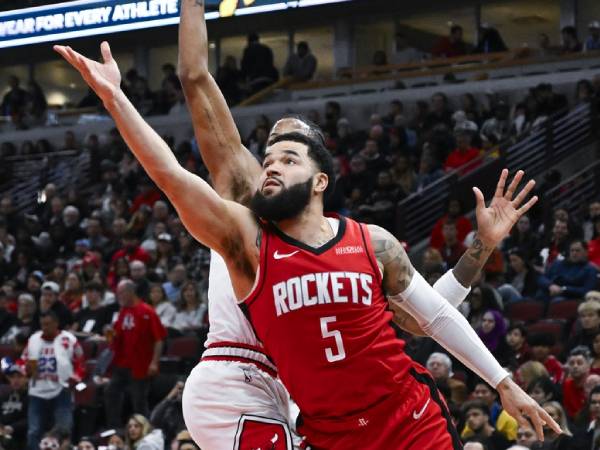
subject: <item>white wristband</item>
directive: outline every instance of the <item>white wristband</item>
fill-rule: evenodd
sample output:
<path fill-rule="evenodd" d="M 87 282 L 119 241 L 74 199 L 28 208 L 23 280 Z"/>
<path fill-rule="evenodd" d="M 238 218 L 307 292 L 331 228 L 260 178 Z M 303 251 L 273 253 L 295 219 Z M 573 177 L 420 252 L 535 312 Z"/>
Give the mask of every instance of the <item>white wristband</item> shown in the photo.
<path fill-rule="evenodd" d="M 459 306 L 465 299 L 471 290 L 471 287 L 464 287 L 456 278 L 452 270 L 449 270 L 433 284 L 433 288 L 455 308 Z"/>

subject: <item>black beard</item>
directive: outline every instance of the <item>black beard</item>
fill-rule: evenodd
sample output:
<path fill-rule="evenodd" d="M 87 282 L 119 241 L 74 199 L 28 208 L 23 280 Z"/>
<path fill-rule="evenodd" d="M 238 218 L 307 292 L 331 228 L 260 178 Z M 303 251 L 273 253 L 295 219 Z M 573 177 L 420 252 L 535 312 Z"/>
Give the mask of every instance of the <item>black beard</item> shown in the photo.
<path fill-rule="evenodd" d="M 276 222 L 296 217 L 306 208 L 310 201 L 312 190 L 312 177 L 305 182 L 296 184 L 288 188 L 284 187 L 281 192 L 271 197 L 266 197 L 258 189 L 251 200 L 250 208 L 254 213 L 263 219 L 270 221 Z"/>

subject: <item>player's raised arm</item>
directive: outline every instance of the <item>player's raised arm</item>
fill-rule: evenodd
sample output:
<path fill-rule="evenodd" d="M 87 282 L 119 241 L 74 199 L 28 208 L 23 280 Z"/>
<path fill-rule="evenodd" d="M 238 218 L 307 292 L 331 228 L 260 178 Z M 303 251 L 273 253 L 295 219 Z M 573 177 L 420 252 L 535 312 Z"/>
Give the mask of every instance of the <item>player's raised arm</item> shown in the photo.
<path fill-rule="evenodd" d="M 544 422 L 560 433 L 560 428 L 542 408 L 522 391 L 510 378 L 508 373 L 503 369 L 488 350 L 465 318 L 432 287 L 425 280 L 413 267 L 402 245 L 388 232 L 381 227 L 370 225 L 371 239 L 376 257 L 383 270 L 383 287 L 393 308 L 401 308 L 415 318 L 422 330 L 434 339 L 489 384 L 498 390 L 504 407 L 510 415 L 522 422 L 525 415 L 532 419 L 539 439 L 544 440 L 542 427 Z"/>
<path fill-rule="evenodd" d="M 111 54 L 108 42 L 102 42 L 101 51 L 104 62 L 100 63 L 86 58 L 69 47 L 55 46 L 54 49 L 79 71 L 86 82 L 102 100 L 107 110 L 111 115 L 125 141 L 148 174 L 173 203 L 186 227 L 195 238 L 224 255 L 228 254 L 227 242 L 242 242 L 242 228 L 252 223 L 252 218 L 248 210 L 240 205 L 222 199 L 204 180 L 182 168 L 168 146 L 158 134 L 147 124 L 120 88 L 121 76 L 117 65 Z M 229 224 L 224 228 L 223 223 Z"/>
<path fill-rule="evenodd" d="M 471 285 L 485 264 L 494 249 L 509 233 L 520 217 L 525 214 L 538 200 L 536 195 L 524 204 L 523 203 L 535 185 L 535 180 L 529 180 L 518 194 L 514 195 L 524 175 L 523 171 L 518 171 L 506 190 L 506 184 L 509 170 L 503 169 L 495 193 L 490 205 L 486 207 L 483 195 L 478 188 L 473 188 L 477 199 L 476 215 L 477 221 L 477 234 L 471 245 L 465 252 L 455 267 L 444 274 L 433 286 L 435 290 L 451 304 L 456 307 L 465 299 L 470 290 Z M 416 335 L 425 335 L 415 319 L 402 309 L 392 305 L 395 315 L 394 319 L 395 323 L 405 330 Z"/>
<path fill-rule="evenodd" d="M 181 0 L 181 18 L 179 28 L 179 74 L 188 107 L 191 114 L 194 131 L 204 161 L 210 173 L 215 190 L 224 198 L 245 204 L 252 195 L 253 183 L 260 174 L 260 165 L 248 150 L 244 147 L 228 106 L 219 88 L 208 69 L 208 42 L 205 18 L 204 0 Z"/>

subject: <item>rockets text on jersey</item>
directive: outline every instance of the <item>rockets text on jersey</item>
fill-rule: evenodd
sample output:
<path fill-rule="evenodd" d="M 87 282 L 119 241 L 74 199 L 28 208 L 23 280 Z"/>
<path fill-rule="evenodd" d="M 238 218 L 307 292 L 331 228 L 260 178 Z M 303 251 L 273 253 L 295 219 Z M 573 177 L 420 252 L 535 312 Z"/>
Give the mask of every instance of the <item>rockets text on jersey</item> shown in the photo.
<path fill-rule="evenodd" d="M 371 244 L 367 227 L 351 220 L 340 217 L 337 235 L 331 241 L 319 248 L 312 248 L 286 235 L 271 224 L 263 226 L 259 273 L 255 288 L 241 305 L 250 319 L 258 337 L 277 366 L 280 377 L 301 409 L 303 420 L 322 423 L 353 415 L 357 412 L 376 404 L 398 391 L 398 384 L 413 363 L 403 352 L 403 342 L 397 338 L 390 324 L 392 316 L 381 286 L 382 279 Z"/>

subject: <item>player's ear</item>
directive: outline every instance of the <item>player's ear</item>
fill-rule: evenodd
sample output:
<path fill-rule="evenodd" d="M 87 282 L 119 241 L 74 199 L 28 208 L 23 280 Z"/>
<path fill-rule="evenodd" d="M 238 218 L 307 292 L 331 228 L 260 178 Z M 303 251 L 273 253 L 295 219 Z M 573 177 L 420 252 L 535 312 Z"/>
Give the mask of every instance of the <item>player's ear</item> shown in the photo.
<path fill-rule="evenodd" d="M 327 188 L 329 182 L 328 177 L 325 173 L 321 172 L 320 172 L 315 175 L 313 183 L 313 188 L 315 193 L 324 193 Z"/>

